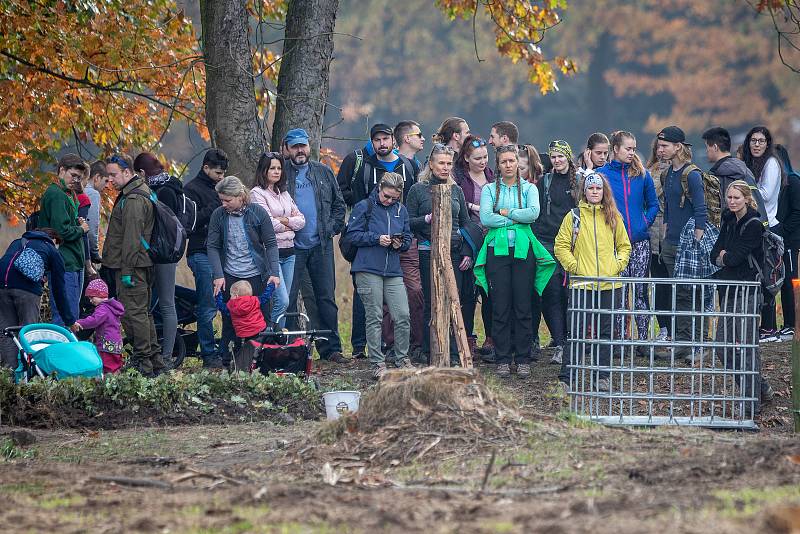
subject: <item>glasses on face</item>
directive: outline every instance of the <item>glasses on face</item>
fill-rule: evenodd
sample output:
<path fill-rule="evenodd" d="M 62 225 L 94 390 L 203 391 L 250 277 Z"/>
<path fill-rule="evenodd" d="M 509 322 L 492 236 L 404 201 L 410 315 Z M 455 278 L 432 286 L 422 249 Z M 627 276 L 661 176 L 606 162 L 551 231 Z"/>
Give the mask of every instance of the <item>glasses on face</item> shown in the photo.
<path fill-rule="evenodd" d="M 111 156 L 113 157 L 107 159 L 107 163 L 115 164 L 117 165 L 122 169 L 130 169 L 130 167 L 124 159 L 118 155 Z"/>
<path fill-rule="evenodd" d="M 758 138 L 752 137 L 750 140 L 750 144 L 753 145 L 765 145 L 768 143 L 767 142 L 766 138 Z"/>
<path fill-rule="evenodd" d="M 471 141 L 471 145 L 475 148 L 478 148 L 487 145 L 486 141 L 485 141 L 481 139 L 475 139 Z"/>
<path fill-rule="evenodd" d="M 400 195 L 394 196 L 386 194 L 382 189 L 380 192 L 381 201 L 393 203 L 399 201 L 400 197 Z"/>
<path fill-rule="evenodd" d="M 407 135 L 413 137 L 413 136 L 417 136 L 421 139 L 423 139 L 423 135 L 421 131 L 417 132 L 408 133 Z"/>
<path fill-rule="evenodd" d="M 73 182 L 77 182 L 81 180 L 83 176 L 83 174 L 78 171 L 69 171 L 68 176 L 69 180 Z"/>

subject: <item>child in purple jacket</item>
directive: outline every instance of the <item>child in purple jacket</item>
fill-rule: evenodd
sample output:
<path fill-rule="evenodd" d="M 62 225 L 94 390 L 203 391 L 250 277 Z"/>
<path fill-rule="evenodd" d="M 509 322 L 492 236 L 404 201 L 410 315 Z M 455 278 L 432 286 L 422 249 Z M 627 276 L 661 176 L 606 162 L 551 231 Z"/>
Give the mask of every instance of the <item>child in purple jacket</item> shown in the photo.
<path fill-rule="evenodd" d="M 95 307 L 95 311 L 89 316 L 79 320 L 72 326 L 72 330 L 76 332 L 83 329 L 94 329 L 93 339 L 102 360 L 104 373 L 117 373 L 123 364 L 122 352 L 123 342 L 121 331 L 121 318 L 124 313 L 124 307 L 117 299 L 108 299 L 108 287 L 100 278 L 90 281 L 85 291 L 85 295 Z"/>

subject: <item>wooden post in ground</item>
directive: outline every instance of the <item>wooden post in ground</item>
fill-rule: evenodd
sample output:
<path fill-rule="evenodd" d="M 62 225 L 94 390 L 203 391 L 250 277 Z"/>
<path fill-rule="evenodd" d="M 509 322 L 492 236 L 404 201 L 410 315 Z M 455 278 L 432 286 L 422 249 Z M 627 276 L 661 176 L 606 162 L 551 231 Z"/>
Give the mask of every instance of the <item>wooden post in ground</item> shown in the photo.
<path fill-rule="evenodd" d="M 445 269 L 444 274 L 446 278 L 445 282 L 449 296 L 450 304 L 450 315 L 460 358 L 461 366 L 467 369 L 473 367 L 472 354 L 470 350 L 460 305 L 460 298 L 452 269 Z"/>
<path fill-rule="evenodd" d="M 430 336 L 430 361 L 432 366 L 439 367 L 450 367 L 449 350 L 450 311 L 449 296 L 446 286 L 446 277 L 442 274 L 448 269 L 452 269 L 450 255 L 450 241 L 452 226 L 451 197 L 451 186 L 447 184 L 431 185 L 432 207 L 431 254 L 431 311 Z"/>

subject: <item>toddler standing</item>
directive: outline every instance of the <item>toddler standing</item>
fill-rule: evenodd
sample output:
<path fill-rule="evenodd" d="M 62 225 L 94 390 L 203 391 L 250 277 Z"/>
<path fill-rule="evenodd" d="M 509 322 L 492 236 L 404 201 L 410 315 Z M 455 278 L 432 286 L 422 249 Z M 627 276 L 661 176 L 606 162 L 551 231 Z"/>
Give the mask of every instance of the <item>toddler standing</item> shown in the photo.
<path fill-rule="evenodd" d="M 122 303 L 112 298 L 108 299 L 108 288 L 105 282 L 100 279 L 90 281 L 85 291 L 85 295 L 95 307 L 94 312 L 88 317 L 77 320 L 71 328 L 75 332 L 85 329 L 94 329 L 93 340 L 103 362 L 103 373 L 117 373 L 123 364 L 122 352 L 123 342 L 121 331 L 121 318 L 125 311 Z"/>

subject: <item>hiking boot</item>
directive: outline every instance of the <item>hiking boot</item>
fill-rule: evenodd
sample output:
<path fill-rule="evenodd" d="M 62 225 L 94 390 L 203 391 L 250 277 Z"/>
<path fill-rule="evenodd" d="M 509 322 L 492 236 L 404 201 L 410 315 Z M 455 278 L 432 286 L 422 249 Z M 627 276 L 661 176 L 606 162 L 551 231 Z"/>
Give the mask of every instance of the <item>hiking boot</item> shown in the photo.
<path fill-rule="evenodd" d="M 598 392 L 609 392 L 610 388 L 610 382 L 608 378 L 600 378 L 595 384 L 595 386 Z"/>
<path fill-rule="evenodd" d="M 385 363 L 381 363 L 376 365 L 373 369 L 373 371 L 372 375 L 374 379 L 379 380 L 387 371 L 387 367 Z"/>
<path fill-rule="evenodd" d="M 768 329 L 759 329 L 759 343 L 763 343 L 774 342 L 780 341 L 780 337 L 776 330 Z"/>
<path fill-rule="evenodd" d="M 661 342 L 663 342 L 662 343 L 671 341 L 671 337 L 669 336 L 669 332 L 667 328 L 661 328 L 659 331 L 658 335 L 655 337 L 654 341 Z"/>
<path fill-rule="evenodd" d="M 420 347 L 415 347 L 410 350 L 410 360 L 414 363 L 420 365 L 425 366 L 429 365 L 429 355 Z"/>
<path fill-rule="evenodd" d="M 510 376 L 511 372 L 510 365 L 506 363 L 498 364 L 495 372 L 497 376 L 505 378 Z"/>
<path fill-rule="evenodd" d="M 493 355 L 495 351 L 495 347 L 493 341 L 491 337 L 487 337 L 479 351 L 482 356 L 491 354 Z"/>
<path fill-rule="evenodd" d="M 350 360 L 344 357 L 341 352 L 331 352 L 326 360 L 333 363 L 348 363 Z"/>
<path fill-rule="evenodd" d="M 526 378 L 530 377 L 531 373 L 531 366 L 528 364 L 518 364 L 517 367 L 517 376 L 520 378 Z"/>
<path fill-rule="evenodd" d="M 563 365 L 563 346 L 556 346 L 553 354 L 549 362 L 552 364 Z"/>
<path fill-rule="evenodd" d="M 352 352 L 352 359 L 355 360 L 362 359 L 366 359 L 367 357 L 366 351 L 366 347 L 353 347 Z"/>
<path fill-rule="evenodd" d="M 395 366 L 400 369 L 416 369 L 416 365 L 415 367 L 409 358 L 403 358 L 403 359 L 395 362 Z"/>

